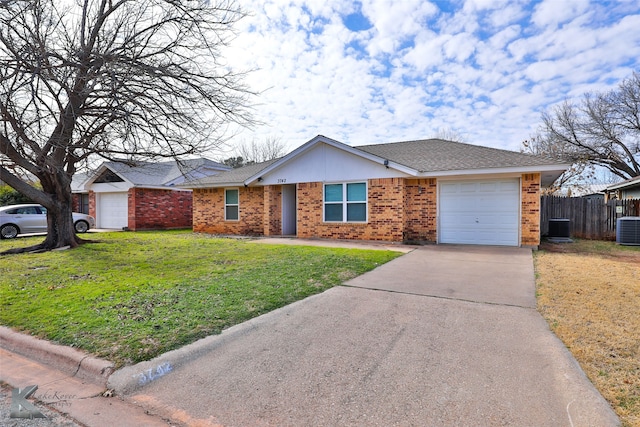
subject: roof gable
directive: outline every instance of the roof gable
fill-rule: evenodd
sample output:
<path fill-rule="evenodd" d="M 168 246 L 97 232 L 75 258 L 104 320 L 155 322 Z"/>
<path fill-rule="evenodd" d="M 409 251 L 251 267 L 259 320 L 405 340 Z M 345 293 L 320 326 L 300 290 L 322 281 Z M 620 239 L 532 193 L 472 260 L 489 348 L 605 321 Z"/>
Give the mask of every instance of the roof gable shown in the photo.
<path fill-rule="evenodd" d="M 284 183 L 353 181 L 367 179 L 393 178 L 413 176 L 414 171 L 402 171 L 392 167 L 389 163 L 385 165 L 385 159 L 379 158 L 371 158 L 374 156 L 362 156 L 360 153 L 346 150 L 341 147 L 320 141 L 304 151 L 298 154 L 295 158 L 281 163 L 261 172 L 257 180 L 263 185 L 275 185 Z"/>
<path fill-rule="evenodd" d="M 307 153 L 315 149 L 318 145 L 323 144 L 369 161 L 374 164 L 382 165 L 386 168 L 392 168 L 401 173 L 394 176 L 409 175 L 413 175 L 416 171 L 399 164 L 395 164 L 387 159 L 381 157 L 358 149 L 324 136 L 318 135 L 282 158 L 278 159 L 273 163 L 247 179 L 244 184 L 250 184 L 256 181 L 260 178 L 282 167 L 287 163 L 294 161 Z"/>
<path fill-rule="evenodd" d="M 110 168 L 106 168 L 92 181 L 95 183 L 104 183 L 123 182 L 125 181 L 122 177 L 114 172 Z"/>

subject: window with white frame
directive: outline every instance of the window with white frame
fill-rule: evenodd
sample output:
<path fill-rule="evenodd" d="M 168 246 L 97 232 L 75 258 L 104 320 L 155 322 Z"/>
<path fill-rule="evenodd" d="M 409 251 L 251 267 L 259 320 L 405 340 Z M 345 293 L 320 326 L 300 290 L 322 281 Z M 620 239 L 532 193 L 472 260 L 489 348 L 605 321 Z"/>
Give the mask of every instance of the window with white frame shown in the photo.
<path fill-rule="evenodd" d="M 365 182 L 358 182 L 356 183 L 324 184 L 324 222 L 367 222 L 367 186 Z"/>
<path fill-rule="evenodd" d="M 239 219 L 239 189 L 225 189 L 225 220 L 236 221 Z"/>

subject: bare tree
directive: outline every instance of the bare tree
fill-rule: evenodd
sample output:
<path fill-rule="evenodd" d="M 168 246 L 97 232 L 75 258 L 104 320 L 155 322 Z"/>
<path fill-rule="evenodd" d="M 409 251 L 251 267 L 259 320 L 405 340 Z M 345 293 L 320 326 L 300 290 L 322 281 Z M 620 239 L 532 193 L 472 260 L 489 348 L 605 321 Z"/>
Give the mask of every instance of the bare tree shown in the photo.
<path fill-rule="evenodd" d="M 585 188 L 595 176 L 595 167 L 585 159 L 575 154 L 568 156 L 566 152 L 567 148 L 562 142 L 547 135 L 536 134 L 529 139 L 522 142 L 521 152 L 537 155 L 550 157 L 554 159 L 563 160 L 568 160 L 572 165 L 552 183 L 549 187 L 542 189 L 543 194 L 549 195 L 558 194 L 563 187 L 572 186 L 576 188 Z"/>
<path fill-rule="evenodd" d="M 47 249 L 81 244 L 74 232 L 71 213 L 71 180 L 76 170 L 91 158 L 131 161 L 145 159 L 172 158 L 204 152 L 220 144 L 230 123 L 247 125 L 252 121 L 247 108 L 251 93 L 243 84 L 243 73 L 231 70 L 221 56 L 221 49 L 233 35 L 233 25 L 245 15 L 233 0 L 185 1 L 159 0 L 0 0 L 0 111 L 3 117 L 0 132 L 0 179 L 33 200 L 45 206 L 48 213 L 48 236 L 39 247 Z M 20 177 L 18 170 L 24 170 L 38 178 L 43 188 L 39 189 Z"/>
<path fill-rule="evenodd" d="M 604 93 L 586 94 L 579 105 L 566 101 L 551 112 L 542 115 L 541 138 L 528 141 L 535 152 L 560 155 L 563 159 L 578 164 L 588 164 L 602 167 L 619 177 L 625 179 L 640 176 L 640 73 L 634 72 L 632 76 L 621 83 L 617 89 Z"/>
<path fill-rule="evenodd" d="M 279 158 L 286 154 L 286 150 L 287 148 L 280 138 L 271 136 L 260 142 L 254 139 L 250 142 L 243 142 L 236 150 L 237 156 L 243 158 L 245 164 L 258 163 Z"/>
<path fill-rule="evenodd" d="M 444 128 L 440 128 L 436 134 L 435 138 L 454 142 L 464 142 L 464 138 L 462 137 L 461 133 L 456 130 L 449 127 Z"/>

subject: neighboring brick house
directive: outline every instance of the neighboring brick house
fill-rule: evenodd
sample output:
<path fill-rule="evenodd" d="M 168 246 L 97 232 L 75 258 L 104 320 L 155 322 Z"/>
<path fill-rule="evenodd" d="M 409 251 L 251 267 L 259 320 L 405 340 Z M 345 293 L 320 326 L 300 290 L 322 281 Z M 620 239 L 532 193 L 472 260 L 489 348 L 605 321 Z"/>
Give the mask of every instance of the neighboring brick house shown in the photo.
<path fill-rule="evenodd" d="M 179 165 L 176 161 L 155 163 L 149 162 L 138 162 L 131 164 L 116 162 L 105 162 L 93 173 L 76 175 L 72 184 L 72 190 L 74 194 L 74 211 L 87 213 L 96 217 L 96 228 L 142 230 L 155 229 L 188 228 L 192 226 L 192 191 L 175 186 L 186 181 L 216 175 L 231 168 L 203 158 L 180 161 Z"/>
<path fill-rule="evenodd" d="M 551 184 L 568 166 L 549 158 L 478 146 L 435 139 L 353 147 L 319 135 L 289 154 L 279 159 L 222 173 L 218 175 L 184 183 L 182 187 L 193 189 L 193 231 L 219 234 L 272 235 L 288 235 L 306 238 L 353 239 L 404 242 L 424 242 L 524 246 L 538 246 L 540 239 L 540 188 Z"/>

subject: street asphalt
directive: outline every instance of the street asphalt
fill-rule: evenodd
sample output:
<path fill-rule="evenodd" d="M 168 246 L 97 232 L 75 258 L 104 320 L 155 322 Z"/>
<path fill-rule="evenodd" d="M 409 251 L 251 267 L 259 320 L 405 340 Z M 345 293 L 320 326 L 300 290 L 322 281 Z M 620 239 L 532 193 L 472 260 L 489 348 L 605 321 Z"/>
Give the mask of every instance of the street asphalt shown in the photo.
<path fill-rule="evenodd" d="M 249 321 L 152 360 L 118 370 L 96 389 L 87 390 L 84 398 L 71 401 L 69 414 L 81 413 L 86 402 L 104 406 L 88 409 L 82 423 L 92 426 L 108 425 L 113 419 L 95 417 L 96 413 L 111 411 L 121 425 L 262 426 L 506 426 L 617 426 L 620 422 L 610 407 L 588 380 L 576 362 L 535 309 L 535 289 L 532 256 L 530 249 L 439 245 L 419 247 L 397 259 L 340 286 Z M 2 355 L 1 378 L 8 383 L 36 381 L 25 372 L 37 368 L 30 364 L 20 366 L 22 355 Z M 94 370 L 98 378 L 106 372 L 104 365 L 93 361 L 86 370 Z M 119 398 L 104 398 L 99 393 L 105 388 L 114 389 Z M 68 394 L 81 395 L 82 384 L 71 384 Z M 323 241 L 298 241 L 294 243 L 319 244 Z M 266 243 L 283 243 L 278 238 Z"/>

